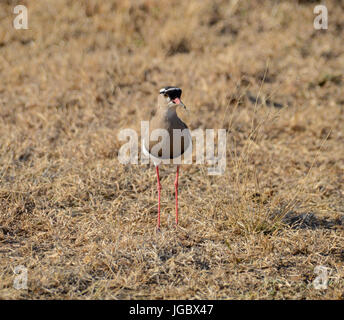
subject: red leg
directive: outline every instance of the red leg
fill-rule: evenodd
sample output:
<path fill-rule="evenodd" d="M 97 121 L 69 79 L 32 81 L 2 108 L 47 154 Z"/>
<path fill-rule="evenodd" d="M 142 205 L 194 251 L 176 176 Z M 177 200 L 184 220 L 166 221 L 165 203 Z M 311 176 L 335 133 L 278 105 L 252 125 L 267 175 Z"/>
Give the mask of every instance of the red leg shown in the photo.
<path fill-rule="evenodd" d="M 176 225 L 178 225 L 178 182 L 179 170 L 179 166 L 177 166 L 177 169 L 175 183 L 174 182 L 175 186 L 175 191 L 176 207 Z"/>
<path fill-rule="evenodd" d="M 159 169 L 157 165 L 156 167 L 157 181 L 158 197 L 158 211 L 157 226 L 158 231 L 160 228 L 160 199 L 161 187 L 159 173 Z"/>

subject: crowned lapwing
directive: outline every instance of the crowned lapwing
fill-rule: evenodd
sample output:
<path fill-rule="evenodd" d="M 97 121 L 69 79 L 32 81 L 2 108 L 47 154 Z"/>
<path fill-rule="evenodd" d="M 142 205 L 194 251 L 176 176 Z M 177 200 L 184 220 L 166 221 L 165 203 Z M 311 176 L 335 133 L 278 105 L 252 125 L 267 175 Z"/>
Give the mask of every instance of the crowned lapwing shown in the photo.
<path fill-rule="evenodd" d="M 160 199 L 161 187 L 159 173 L 159 167 L 160 163 L 177 163 L 175 183 L 174 181 L 175 188 L 176 226 L 178 223 L 178 185 L 179 167 L 180 161 L 174 161 L 178 158 L 181 159 L 181 155 L 192 150 L 192 141 L 190 132 L 187 126 L 178 116 L 176 110 L 179 106 L 186 109 L 180 98 L 183 91 L 179 88 L 171 86 L 168 86 L 161 89 L 158 99 L 158 108 L 155 116 L 151 119 L 149 127 L 149 141 L 143 141 L 143 152 L 151 158 L 156 168 L 158 196 L 158 207 L 157 228 L 160 229 Z M 152 141 L 152 132 L 158 133 L 155 139 L 162 138 L 158 141 Z"/>

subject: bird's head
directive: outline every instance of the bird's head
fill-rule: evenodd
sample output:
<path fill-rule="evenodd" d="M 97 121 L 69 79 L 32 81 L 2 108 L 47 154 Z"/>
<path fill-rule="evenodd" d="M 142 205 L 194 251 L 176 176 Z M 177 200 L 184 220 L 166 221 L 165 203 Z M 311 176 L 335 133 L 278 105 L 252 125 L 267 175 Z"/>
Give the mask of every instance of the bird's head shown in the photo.
<path fill-rule="evenodd" d="M 179 87 L 168 86 L 161 89 L 160 90 L 159 100 L 160 104 L 166 107 L 171 108 L 175 108 L 179 106 L 181 106 L 185 109 L 187 108 L 186 107 L 183 103 L 180 98 L 181 98 L 182 91 Z"/>

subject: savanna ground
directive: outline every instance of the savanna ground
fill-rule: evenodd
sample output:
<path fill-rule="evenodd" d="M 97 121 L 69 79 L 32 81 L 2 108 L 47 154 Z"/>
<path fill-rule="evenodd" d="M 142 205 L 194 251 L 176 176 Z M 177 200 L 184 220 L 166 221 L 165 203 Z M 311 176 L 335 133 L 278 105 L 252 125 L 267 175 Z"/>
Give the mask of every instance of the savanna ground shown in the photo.
<path fill-rule="evenodd" d="M 131 1 L 6 1 L 0 2 L 0 298 L 8 299 L 344 299 L 344 107 L 343 88 L 344 52 L 344 6 L 342 1 L 327 1 L 329 20 L 328 30 L 315 30 L 313 26 L 315 1 L 181 1 L 153 0 Z M 223 128 L 227 130 L 227 165 L 224 175 L 209 176 L 206 164 L 182 166 L 179 186 L 180 226 L 174 229 L 174 167 L 161 167 L 162 187 L 162 230 L 156 233 L 157 195 L 155 171 L 153 165 L 121 165 L 117 156 L 122 143 L 117 136 L 120 129 L 132 128 L 140 133 L 140 120 L 148 120 L 155 110 L 158 91 L 164 85 L 176 85 L 183 89 L 183 100 L 191 112 L 180 115 L 191 129 Z M 26 4 L 29 11 L 29 30 L 15 30 L 12 26 L 14 5 Z M 320 265 L 329 268 L 328 289 L 316 290 L 312 284 L 316 276 L 314 269 Z M 13 288 L 15 266 L 24 265 L 28 271 L 27 291 Z"/>

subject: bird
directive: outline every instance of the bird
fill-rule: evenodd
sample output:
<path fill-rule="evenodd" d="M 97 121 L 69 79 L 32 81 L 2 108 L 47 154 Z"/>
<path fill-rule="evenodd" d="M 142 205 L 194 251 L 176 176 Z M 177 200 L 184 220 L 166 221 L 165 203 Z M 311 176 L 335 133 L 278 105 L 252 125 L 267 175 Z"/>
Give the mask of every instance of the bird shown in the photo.
<path fill-rule="evenodd" d="M 161 186 L 159 172 L 159 165 L 162 163 L 172 163 L 170 162 L 178 163 L 176 167 L 176 176 L 174 184 L 175 188 L 175 226 L 178 226 L 178 187 L 179 169 L 181 161 L 174 161 L 177 159 L 181 160 L 181 156 L 186 153 L 192 151 L 192 140 L 190 131 L 188 127 L 178 116 L 176 111 L 177 107 L 183 107 L 186 111 L 186 107 L 181 100 L 182 91 L 180 88 L 173 86 L 167 86 L 160 89 L 158 99 L 158 107 L 154 117 L 150 120 L 149 127 L 149 141 L 145 140 L 143 142 L 143 153 L 151 159 L 155 166 L 157 178 L 158 200 L 157 230 L 160 230 L 160 214 Z M 157 136 L 161 138 L 160 141 L 157 141 Z M 155 141 L 152 136 L 155 136 Z"/>

